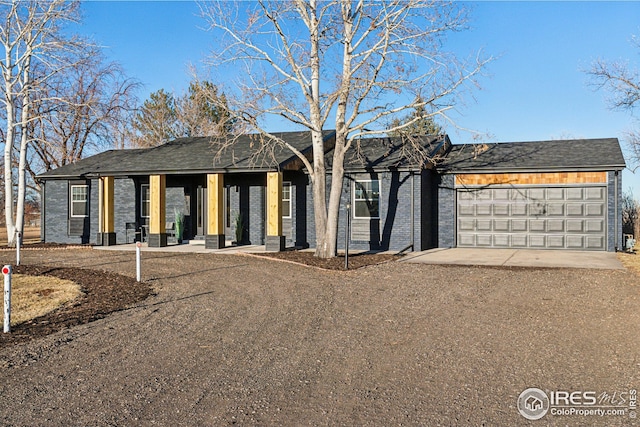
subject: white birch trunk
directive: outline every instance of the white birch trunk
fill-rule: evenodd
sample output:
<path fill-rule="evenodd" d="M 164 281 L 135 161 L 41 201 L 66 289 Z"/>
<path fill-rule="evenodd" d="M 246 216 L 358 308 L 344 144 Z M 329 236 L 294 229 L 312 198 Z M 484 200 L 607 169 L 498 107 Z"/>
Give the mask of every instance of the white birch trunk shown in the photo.
<path fill-rule="evenodd" d="M 17 196 L 14 238 L 16 233 L 23 233 L 24 229 L 24 211 L 26 195 L 26 170 L 28 143 L 29 143 L 27 128 L 30 117 L 31 95 L 31 76 L 30 69 L 32 52 L 29 49 L 25 62 L 25 66 L 22 75 L 22 100 L 21 123 L 22 128 L 19 155 L 18 172 L 18 189 Z"/>
<path fill-rule="evenodd" d="M 407 128 L 411 121 L 385 130 L 385 124 L 420 106 L 421 112 L 414 120 L 438 116 L 447 117 L 445 113 L 455 104 L 455 94 L 467 81 L 475 83 L 475 77 L 488 61 L 477 57 L 473 67 L 442 49 L 440 36 L 466 27 L 465 10 L 450 2 L 411 0 L 339 0 L 329 1 L 307 0 L 277 1 L 262 0 L 248 13 L 249 19 L 237 19 L 243 14 L 230 2 L 221 0 L 202 3 L 201 10 L 213 30 L 219 31 L 219 45 L 212 59 L 217 64 L 236 63 L 247 67 L 238 85 L 244 99 L 238 102 L 238 118 L 262 134 L 269 134 L 259 122 L 266 117 L 283 118 L 312 132 L 313 158 L 309 159 L 294 147 L 288 146 L 300 159 L 308 171 L 312 185 L 316 238 L 316 257 L 328 258 L 336 255 L 338 224 L 344 172 L 344 161 L 356 140 Z M 324 128 L 336 130 L 332 170 L 327 172 L 322 135 Z M 430 153 L 418 142 L 406 141 L 403 148 L 417 164 L 428 164 Z M 331 186 L 327 189 L 327 176 L 331 172 Z M 304 23 L 309 34 L 296 26 Z M 275 146 L 283 143 L 276 138 L 271 139 Z M 336 122 L 327 125 L 333 115 Z"/>
<path fill-rule="evenodd" d="M 6 110 L 6 137 L 4 151 L 4 182 L 5 204 L 5 220 L 6 228 L 9 244 L 13 244 L 13 237 L 15 234 L 13 196 L 13 184 L 12 155 L 15 136 L 15 107 L 13 103 L 14 83 L 12 56 L 13 50 L 10 41 L 7 40 L 3 42 L 5 50 L 5 66 L 3 72 L 3 77 L 5 85 L 5 97 L 4 102 Z"/>

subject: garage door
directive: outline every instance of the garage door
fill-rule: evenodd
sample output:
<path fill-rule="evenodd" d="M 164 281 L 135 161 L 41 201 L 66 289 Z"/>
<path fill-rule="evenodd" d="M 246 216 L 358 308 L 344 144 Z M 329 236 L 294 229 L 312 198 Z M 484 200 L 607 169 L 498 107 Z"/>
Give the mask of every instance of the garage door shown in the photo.
<path fill-rule="evenodd" d="M 606 234 L 606 186 L 539 187 L 518 187 L 498 188 L 458 189 L 457 194 L 457 246 L 464 247 L 526 248 L 588 250 L 605 250 Z"/>

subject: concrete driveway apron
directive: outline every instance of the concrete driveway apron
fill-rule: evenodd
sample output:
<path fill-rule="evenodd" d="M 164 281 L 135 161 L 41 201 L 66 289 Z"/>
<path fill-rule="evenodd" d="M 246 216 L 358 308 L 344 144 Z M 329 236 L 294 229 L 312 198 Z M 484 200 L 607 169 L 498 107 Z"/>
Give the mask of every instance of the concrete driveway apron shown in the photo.
<path fill-rule="evenodd" d="M 449 249 L 434 249 L 407 255 L 401 262 L 432 264 L 474 265 L 493 266 L 511 266 L 534 267 L 571 268 L 625 269 L 615 254 L 611 252 L 595 251 L 534 250 L 522 249 L 489 249 L 467 248 L 453 248 Z"/>

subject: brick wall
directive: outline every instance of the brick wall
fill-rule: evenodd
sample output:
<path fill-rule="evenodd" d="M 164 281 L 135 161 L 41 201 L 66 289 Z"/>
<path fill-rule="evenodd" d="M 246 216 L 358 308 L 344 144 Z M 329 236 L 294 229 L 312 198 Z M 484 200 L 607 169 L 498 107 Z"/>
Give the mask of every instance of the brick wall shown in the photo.
<path fill-rule="evenodd" d="M 455 209 L 455 203 L 456 197 L 454 185 L 455 176 L 449 174 L 436 176 L 437 184 L 437 193 L 438 207 L 437 211 L 438 231 L 437 241 L 440 248 L 450 248 L 455 247 L 456 243 L 455 236 L 455 220 L 456 216 Z"/>
<path fill-rule="evenodd" d="M 616 244 L 616 236 L 618 249 L 623 249 L 622 234 L 622 212 L 620 200 L 622 196 L 622 174 L 618 172 L 617 179 L 617 193 L 618 197 L 617 204 L 615 200 L 616 192 L 616 172 L 610 171 L 606 173 L 608 177 L 607 188 L 608 198 L 607 202 L 608 206 L 607 213 L 607 251 L 614 251 Z M 618 208 L 617 213 L 615 208 L 616 204 Z M 617 221 L 617 229 L 616 226 L 616 219 Z"/>
<path fill-rule="evenodd" d="M 422 183 L 419 174 L 414 177 L 408 172 L 382 172 L 384 173 L 351 174 L 346 175 L 342 187 L 339 216 L 338 235 L 338 249 L 343 250 L 345 246 L 346 218 L 346 204 L 351 201 L 354 179 L 380 179 L 379 219 L 364 219 L 352 220 L 352 236 L 354 236 L 353 230 L 358 228 L 363 231 L 354 235 L 368 236 L 368 238 L 351 239 L 349 245 L 350 249 L 361 250 L 400 250 L 405 248 L 412 242 L 411 229 L 411 204 L 414 200 L 413 244 L 416 251 L 422 247 L 421 214 L 420 198 Z M 316 242 L 312 187 L 308 184 L 304 193 L 298 192 L 306 197 L 306 211 L 305 220 L 309 247 L 315 247 Z M 326 191 L 328 198 L 331 183 L 329 178 Z M 413 179 L 413 194 L 410 192 Z"/>
<path fill-rule="evenodd" d="M 68 236 L 68 229 L 69 205 L 69 182 L 65 180 L 48 180 L 44 185 L 43 208 L 46 209 L 44 223 L 44 235 L 45 241 L 50 242 L 80 244 L 82 243 L 82 238 L 78 236 Z"/>
<path fill-rule="evenodd" d="M 136 204 L 135 198 L 136 196 L 135 185 L 133 179 L 114 179 L 114 230 L 116 234 L 116 244 L 122 244 L 126 243 L 126 222 L 136 222 L 135 210 Z M 92 218 L 96 217 L 96 232 L 91 234 L 97 234 L 97 215 L 98 199 L 93 205 L 96 211 L 94 215 L 92 210 Z"/>

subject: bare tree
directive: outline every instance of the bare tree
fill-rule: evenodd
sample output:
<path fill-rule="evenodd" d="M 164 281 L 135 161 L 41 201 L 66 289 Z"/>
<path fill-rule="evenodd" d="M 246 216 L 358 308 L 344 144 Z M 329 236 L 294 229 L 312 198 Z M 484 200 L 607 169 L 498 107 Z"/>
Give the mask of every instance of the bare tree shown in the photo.
<path fill-rule="evenodd" d="M 283 145 L 298 156 L 308 171 L 312 185 L 316 233 L 316 256 L 328 258 L 336 255 L 339 204 L 344 174 L 344 159 L 349 150 L 356 149 L 362 138 L 401 130 L 414 124 L 412 120 L 400 122 L 393 129 L 385 129 L 385 124 L 420 107 L 427 107 L 420 118 L 438 116 L 445 119 L 467 83 L 472 83 L 488 60 L 473 56 L 471 61 L 464 62 L 442 48 L 447 33 L 464 30 L 467 22 L 465 10 L 457 3 L 434 0 L 320 1 L 314 0 L 264 1 L 253 3 L 217 1 L 201 3 L 202 14 L 215 34 L 217 48 L 210 59 L 213 66 L 238 65 L 245 68 L 234 72 L 239 78 L 238 86 L 242 93 L 233 97 L 244 102 L 231 107 L 240 123 L 264 135 L 264 146 L 256 151 Z M 311 159 L 267 131 L 269 117 L 287 121 L 311 132 L 313 151 Z M 325 164 L 324 129 L 336 129 L 331 170 Z M 429 162 L 429 152 L 413 139 L 407 139 L 408 151 L 421 163 Z M 327 204 L 326 187 L 328 171 L 332 174 Z"/>
<path fill-rule="evenodd" d="M 222 136 L 232 131 L 234 124 L 227 103 L 226 97 L 212 82 L 193 79 L 190 84 L 187 92 L 182 95 L 177 96 L 162 89 L 152 93 L 135 114 L 132 126 L 133 130 L 132 140 L 134 145 L 140 147 L 149 147 L 159 145 L 176 138 L 183 137 L 208 136 Z"/>
<path fill-rule="evenodd" d="M 640 101 L 640 71 L 636 68 L 629 65 L 628 61 L 609 61 L 602 59 L 597 59 L 586 73 L 591 77 L 591 84 L 598 89 L 603 89 L 609 92 L 610 96 L 607 101 L 610 109 L 617 110 L 627 111 L 633 114 Z M 640 130 L 636 129 L 632 129 L 627 132 L 626 141 L 632 156 L 631 160 L 636 166 L 640 165 Z M 640 47 L 637 39 L 633 39 L 636 47 Z"/>
<path fill-rule="evenodd" d="M 394 118 L 389 126 L 392 129 L 402 129 L 388 132 L 389 137 L 401 137 L 410 138 L 418 136 L 433 135 L 439 135 L 443 133 L 443 128 L 436 122 L 434 118 L 426 113 L 424 105 L 420 105 L 415 108 L 415 110 L 403 118 Z M 401 126 L 407 122 L 411 122 L 404 127 Z"/>
<path fill-rule="evenodd" d="M 640 237 L 637 233 L 637 230 L 640 225 L 640 217 L 638 216 L 640 212 L 640 203 L 634 199 L 632 188 L 631 187 L 628 191 L 623 193 L 621 198 L 622 220 L 623 233 L 628 234 L 633 234 L 636 238 Z"/>
<path fill-rule="evenodd" d="M 0 5 L 0 44 L 4 50 L 4 56 L 0 61 L 0 69 L 2 76 L 2 95 L 0 102 L 4 108 L 4 142 L 5 220 L 9 243 L 14 243 L 16 231 L 23 232 L 24 207 L 26 192 L 26 176 L 27 150 L 30 142 L 28 128 L 33 120 L 33 106 L 35 89 L 45 81 L 65 68 L 68 63 L 68 54 L 84 43 L 74 37 L 64 37 L 61 27 L 65 24 L 76 20 L 79 2 L 63 0 L 53 0 L 45 2 L 34 0 L 1 0 Z M 17 164 L 18 177 L 16 201 L 14 211 L 13 172 L 13 164 Z M 36 81 L 33 71 L 37 65 L 43 70 Z"/>
<path fill-rule="evenodd" d="M 218 87 L 208 81 L 193 80 L 190 84 L 187 93 L 176 99 L 176 112 L 178 125 L 181 135 L 193 137 L 198 136 L 223 136 L 233 131 L 233 121 L 227 105 L 226 97 L 224 93 L 219 93 Z"/>
<path fill-rule="evenodd" d="M 33 179 L 38 174 L 76 161 L 84 156 L 87 150 L 96 151 L 106 148 L 122 148 L 123 141 L 117 138 L 122 129 L 130 120 L 129 113 L 136 108 L 136 98 L 133 92 L 139 87 L 138 83 L 124 76 L 118 64 L 105 62 L 100 52 L 92 46 L 80 52 L 81 57 L 70 67 L 46 80 L 36 90 L 32 109 L 34 114 L 34 119 L 28 127 L 32 140 L 26 166 Z"/>
<path fill-rule="evenodd" d="M 173 94 L 161 90 L 151 93 L 149 99 L 145 100 L 143 104 L 138 110 L 135 115 L 132 126 L 133 130 L 132 142 L 134 146 L 141 147 L 150 147 L 159 145 L 164 143 L 179 136 L 179 132 L 177 124 L 177 116 L 175 104 L 175 99 Z"/>

